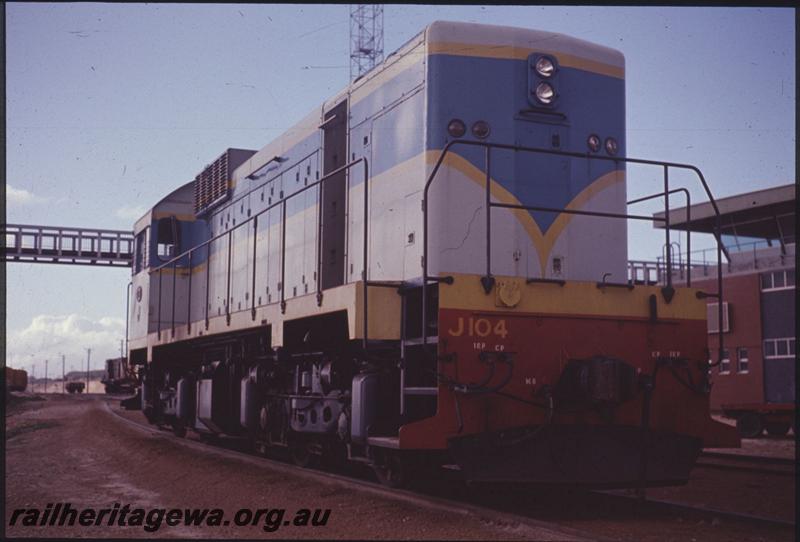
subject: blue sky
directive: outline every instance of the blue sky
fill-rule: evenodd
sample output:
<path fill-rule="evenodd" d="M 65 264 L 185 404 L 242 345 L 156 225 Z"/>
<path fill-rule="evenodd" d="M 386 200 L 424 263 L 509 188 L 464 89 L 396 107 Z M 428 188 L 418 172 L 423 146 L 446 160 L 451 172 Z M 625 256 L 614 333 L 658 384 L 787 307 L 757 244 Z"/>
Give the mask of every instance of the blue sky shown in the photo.
<path fill-rule="evenodd" d="M 186 182 L 227 147 L 260 148 L 346 84 L 349 76 L 349 9 L 347 5 L 35 4 L 6 4 L 7 149 L 7 222 L 128 229 L 142 212 L 174 188 Z M 693 163 L 703 170 L 717 197 L 795 181 L 795 11 L 787 8 L 627 8 L 386 5 L 385 10 L 385 51 L 389 53 L 436 19 L 511 25 L 560 32 L 622 50 L 626 57 L 628 154 L 632 156 Z M 9 359 L 17 367 L 67 354 L 67 367 L 85 360 L 85 347 L 92 347 L 94 361 L 115 355 L 124 332 L 125 289 L 129 271 L 83 267 L 9 264 L 7 327 Z M 659 240 L 646 225 L 631 231 L 630 256 L 649 259 L 658 255 Z M 642 170 L 629 171 L 629 197 L 657 191 L 657 177 Z M 651 212 L 656 206 L 641 205 L 636 211 Z M 688 178 L 674 178 L 693 187 Z"/>

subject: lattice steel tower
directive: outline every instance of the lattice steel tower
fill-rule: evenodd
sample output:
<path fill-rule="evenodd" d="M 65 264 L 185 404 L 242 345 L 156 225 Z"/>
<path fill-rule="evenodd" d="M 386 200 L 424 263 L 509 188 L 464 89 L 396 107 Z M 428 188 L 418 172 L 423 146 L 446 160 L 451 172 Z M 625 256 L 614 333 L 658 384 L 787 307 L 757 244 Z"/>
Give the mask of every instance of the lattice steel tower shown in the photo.
<path fill-rule="evenodd" d="M 351 81 L 365 73 L 383 60 L 383 5 L 375 4 L 358 4 L 350 6 L 350 77 Z"/>

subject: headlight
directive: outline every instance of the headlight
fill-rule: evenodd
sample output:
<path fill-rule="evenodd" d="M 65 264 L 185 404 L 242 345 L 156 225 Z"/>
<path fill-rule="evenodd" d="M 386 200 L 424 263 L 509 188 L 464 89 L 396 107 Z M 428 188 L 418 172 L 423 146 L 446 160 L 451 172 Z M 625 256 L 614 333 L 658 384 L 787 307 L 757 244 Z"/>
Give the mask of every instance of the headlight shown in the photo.
<path fill-rule="evenodd" d="M 537 73 L 541 76 L 546 78 L 550 77 L 554 74 L 556 70 L 555 66 L 553 62 L 550 58 L 542 56 L 543 57 L 539 57 L 535 64 L 535 69 Z"/>
<path fill-rule="evenodd" d="M 610 155 L 616 155 L 618 151 L 618 145 L 617 141 L 613 138 L 610 137 L 605 139 L 605 146 L 606 152 Z"/>
<path fill-rule="evenodd" d="M 601 141 L 600 137 L 592 133 L 587 139 L 587 143 L 588 147 L 591 152 L 598 152 L 601 145 Z"/>
<path fill-rule="evenodd" d="M 548 105 L 554 101 L 555 97 L 555 91 L 552 85 L 546 82 L 542 82 L 537 85 L 535 89 L 535 96 L 537 100 L 543 104 Z"/>
<path fill-rule="evenodd" d="M 462 120 L 458 119 L 452 119 L 448 125 L 448 131 L 449 135 L 455 138 L 460 138 L 465 134 L 466 130 L 466 125 Z"/>
<path fill-rule="evenodd" d="M 476 138 L 480 139 L 484 139 L 489 136 L 490 132 L 490 126 L 486 121 L 479 120 L 473 124 L 471 129 L 472 133 Z"/>

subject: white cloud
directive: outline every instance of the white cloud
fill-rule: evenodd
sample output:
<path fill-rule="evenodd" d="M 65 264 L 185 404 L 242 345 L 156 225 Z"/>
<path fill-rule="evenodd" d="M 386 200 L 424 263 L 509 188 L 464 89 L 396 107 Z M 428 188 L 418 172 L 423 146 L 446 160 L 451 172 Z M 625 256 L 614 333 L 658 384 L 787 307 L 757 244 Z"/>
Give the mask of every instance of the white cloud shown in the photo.
<path fill-rule="evenodd" d="M 135 221 L 142 217 L 147 210 L 141 206 L 124 206 L 116 209 L 115 214 L 117 217 L 124 220 Z"/>
<path fill-rule="evenodd" d="M 7 201 L 10 206 L 22 206 L 41 203 L 46 201 L 46 198 L 38 196 L 27 190 L 23 189 L 15 188 L 8 183 L 6 186 L 6 197 Z"/>
<path fill-rule="evenodd" d="M 44 360 L 49 360 L 49 372 L 51 376 L 61 375 L 61 354 L 66 355 L 66 370 L 86 368 L 86 348 L 91 348 L 91 366 L 94 370 L 103 368 L 105 359 L 119 357 L 120 341 L 125 335 L 125 323 L 123 319 L 112 317 L 105 317 L 94 320 L 74 314 L 64 315 L 42 315 L 35 316 L 25 329 L 10 332 L 8 336 L 6 361 L 11 367 L 24 368 L 30 372 L 32 363 L 36 362 L 36 377 L 44 376 Z"/>

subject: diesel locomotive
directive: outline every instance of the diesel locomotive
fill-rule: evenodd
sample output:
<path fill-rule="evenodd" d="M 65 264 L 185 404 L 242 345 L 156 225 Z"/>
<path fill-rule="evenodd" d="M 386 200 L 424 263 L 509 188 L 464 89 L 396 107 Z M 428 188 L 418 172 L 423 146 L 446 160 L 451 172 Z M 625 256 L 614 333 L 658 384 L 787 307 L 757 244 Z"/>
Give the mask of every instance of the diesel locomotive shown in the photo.
<path fill-rule="evenodd" d="M 135 223 L 135 258 L 129 292 L 129 361 L 140 377 L 142 408 L 150 423 L 171 426 L 177 434 L 226 435 L 248 438 L 258 450 L 283 449 L 301 466 L 318 459 L 354 460 L 371 466 L 382 481 L 396 486 L 424 469 L 446 466 L 468 479 L 616 487 L 685 483 L 702 446 L 737 445 L 736 432 L 710 419 L 706 311 L 703 292 L 687 287 L 660 287 L 627 281 L 627 222 L 626 163 L 625 121 L 625 64 L 621 52 L 556 33 L 478 24 L 435 22 L 261 150 L 228 149 L 194 178 L 164 198 Z M 639 160 L 661 169 L 692 167 Z"/>

